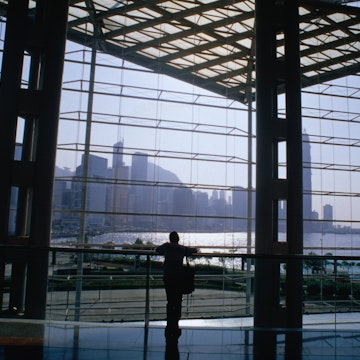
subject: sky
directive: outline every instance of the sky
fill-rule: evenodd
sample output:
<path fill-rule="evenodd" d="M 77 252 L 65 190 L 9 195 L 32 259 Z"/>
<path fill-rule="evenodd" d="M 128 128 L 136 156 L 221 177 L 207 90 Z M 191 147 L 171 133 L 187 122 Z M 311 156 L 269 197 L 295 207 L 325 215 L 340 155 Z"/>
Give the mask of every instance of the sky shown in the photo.
<path fill-rule="evenodd" d="M 95 90 L 106 92 L 106 95 L 96 95 L 93 104 L 93 116 L 98 122 L 92 125 L 91 143 L 99 145 L 106 151 L 111 151 L 111 146 L 120 140 L 124 141 L 125 153 L 132 154 L 136 149 L 155 156 L 149 160 L 177 174 L 184 183 L 195 182 L 212 185 L 222 184 L 233 185 L 234 179 L 246 170 L 247 148 L 247 112 L 242 104 L 231 105 L 236 109 L 228 108 L 233 102 L 166 76 L 132 71 L 96 68 L 96 76 L 98 83 Z M 59 131 L 59 144 L 84 143 L 85 123 L 80 124 L 76 121 L 62 121 Z M 72 91 L 63 91 L 61 113 L 75 112 L 78 108 L 86 112 L 87 102 L 87 95 Z M 71 64 L 65 66 L 64 77 L 65 88 L 75 89 L 80 87 L 80 77 L 88 78 L 88 68 Z M 58 166 L 74 169 L 79 164 L 80 158 L 71 152 L 67 154 L 63 151 L 58 154 Z M 211 105 L 211 107 L 190 104 L 194 98 L 198 98 L 198 93 L 202 94 L 200 101 Z M 99 55 L 100 61 L 111 62 L 121 65 L 121 61 L 115 59 L 109 60 L 105 55 Z M 242 186 L 247 185 L 247 174 L 243 179 L 236 180 Z M 127 166 L 131 164 L 131 156 L 123 156 Z M 103 156 L 111 160 L 111 154 L 103 154 Z M 240 158 L 236 161 L 230 161 L 234 156 Z M 172 101 L 152 100 L 163 99 Z M 81 117 L 86 120 L 86 114 Z M 72 118 L 77 119 L 77 113 Z M 118 85 L 123 84 L 127 89 Z"/>

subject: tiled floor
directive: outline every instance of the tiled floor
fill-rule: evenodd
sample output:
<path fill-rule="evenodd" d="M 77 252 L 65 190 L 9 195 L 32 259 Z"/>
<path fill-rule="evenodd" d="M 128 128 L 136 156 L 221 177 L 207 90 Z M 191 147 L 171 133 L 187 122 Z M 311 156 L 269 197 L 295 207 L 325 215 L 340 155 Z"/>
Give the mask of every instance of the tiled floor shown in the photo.
<path fill-rule="evenodd" d="M 336 314 L 337 325 L 333 326 L 335 315 L 313 315 L 304 317 L 304 328 L 302 332 L 283 333 L 285 332 L 270 333 L 273 351 L 267 346 L 268 342 L 256 342 L 251 318 L 210 320 L 181 320 L 182 333 L 177 348 L 165 350 L 164 322 L 151 323 L 147 332 L 140 323 L 96 323 L 42 322 L 4 319 L 0 320 L 0 359 L 12 360 L 17 359 L 68 360 L 116 360 L 122 359 L 137 360 L 156 360 L 160 359 L 175 360 L 224 360 L 247 359 L 301 359 L 305 360 L 360 359 L 360 313 Z M 294 337 L 298 339 L 300 334 L 301 350 L 291 345 Z M 260 351 L 260 355 L 255 355 Z"/>

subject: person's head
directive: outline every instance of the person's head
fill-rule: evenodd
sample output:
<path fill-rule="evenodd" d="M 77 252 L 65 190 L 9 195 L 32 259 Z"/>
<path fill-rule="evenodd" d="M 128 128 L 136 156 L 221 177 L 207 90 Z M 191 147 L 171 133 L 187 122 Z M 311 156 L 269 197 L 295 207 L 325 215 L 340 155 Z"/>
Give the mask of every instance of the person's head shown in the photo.
<path fill-rule="evenodd" d="M 179 241 L 179 236 L 177 232 L 175 231 L 171 232 L 169 235 L 169 239 L 171 243 L 178 243 Z"/>

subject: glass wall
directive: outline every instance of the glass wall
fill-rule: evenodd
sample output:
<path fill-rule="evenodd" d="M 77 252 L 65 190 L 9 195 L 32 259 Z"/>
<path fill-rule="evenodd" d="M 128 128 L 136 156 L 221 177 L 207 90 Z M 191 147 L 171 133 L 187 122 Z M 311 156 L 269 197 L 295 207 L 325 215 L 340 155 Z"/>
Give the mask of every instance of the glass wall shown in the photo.
<path fill-rule="evenodd" d="M 248 222 L 253 223 L 254 209 L 248 217 L 248 171 L 254 171 L 254 166 L 248 164 L 248 151 L 249 139 L 254 137 L 253 131 L 248 129 L 248 109 L 244 105 L 152 71 L 147 70 L 98 52 L 95 66 L 91 66 L 91 50 L 68 42 L 65 70 L 58 144 L 56 179 L 54 198 L 53 242 L 63 241 L 69 237 L 75 240 L 83 225 L 87 242 L 113 242 L 117 244 L 132 241 L 129 232 L 140 234 L 134 238 L 157 244 L 167 239 L 168 231 L 176 230 L 183 234 L 182 239 L 184 243 L 230 246 L 246 250 Z M 254 199 L 253 184 L 250 188 L 252 203 Z"/>
<path fill-rule="evenodd" d="M 54 249 L 48 254 L 50 259 L 46 319 L 56 321 L 111 322 L 137 322 L 141 324 L 166 320 L 166 299 L 162 276 L 162 257 L 154 254 L 150 251 L 107 249 L 103 246 L 99 246 L 85 252 L 65 247 Z M 224 319 L 239 318 L 238 326 L 242 326 L 242 320 L 246 326 L 253 326 L 253 294 L 250 290 L 254 280 L 253 264 L 255 257 L 215 252 L 211 254 L 206 253 L 197 255 L 190 259 L 190 266 L 195 267 L 195 289 L 193 293 L 183 296 L 182 309 L 182 319 Z M 344 316 L 344 313 L 358 313 L 360 297 L 359 257 L 331 256 L 319 256 L 312 255 L 304 257 L 303 265 L 304 277 L 303 302 L 304 328 L 308 327 L 314 319 L 308 315 L 327 315 L 319 319 L 325 327 L 336 326 L 338 318 L 343 328 L 349 328 L 360 321 L 357 316 Z M 285 305 L 285 281 L 286 267 L 283 266 L 280 278 L 280 303 Z M 9 295 L 5 292 L 3 307 L 9 306 Z M 79 261 L 83 257 L 82 275 L 79 271 Z M 5 290 L 10 281 L 9 275 L 5 281 Z M 7 268 L 7 273 L 12 272 L 10 263 Z"/>
<path fill-rule="evenodd" d="M 127 321 L 143 319 L 145 302 L 150 301 L 151 320 L 164 319 L 164 299 L 159 268 L 162 260 L 151 254 L 151 268 L 144 267 L 148 251 L 168 240 L 168 233 L 174 229 L 180 233 L 181 244 L 199 247 L 203 255 L 193 260 L 197 268 L 197 292 L 187 300 L 185 317 L 228 317 L 252 315 L 252 299 L 253 257 L 242 255 L 254 253 L 255 177 L 256 103 L 242 103 L 197 87 L 195 82 L 186 83 L 161 73 L 161 62 L 154 57 L 153 69 L 147 69 L 91 48 L 68 41 L 64 72 L 53 203 L 52 237 L 51 246 L 60 249 L 56 255 L 50 254 L 48 317 L 54 319 L 75 319 L 82 308 L 82 319 L 91 320 L 96 315 L 104 321 Z M 304 314 L 358 311 L 360 271 L 360 212 L 359 79 L 358 74 L 345 73 L 342 79 L 312 82 L 318 84 L 303 88 L 302 96 L 303 133 L 304 225 L 304 268 Z M 355 45 L 341 44 L 346 34 L 338 31 L 333 39 L 338 49 L 325 52 L 320 56 L 335 57 L 336 52 L 353 51 Z M 321 47 L 326 36 L 319 36 L 314 43 L 301 36 L 301 48 Z M 285 236 L 286 201 L 279 204 L 279 228 Z M 284 165 L 279 170 L 280 176 L 285 178 L 286 148 L 277 149 Z M 79 245 L 95 250 L 88 253 L 68 251 Z M 20 148 L 24 123 L 19 118 L 17 134 Z M 138 302 L 116 293 L 119 289 L 138 297 Z M 359 33 L 359 26 L 355 22 L 350 26 L 353 33 Z M 311 24 L 301 23 L 302 35 Z M 24 72 L 30 66 L 25 55 Z M 329 64 L 328 71 L 336 69 L 337 64 Z M 305 60 L 310 63 L 320 60 L 309 57 Z M 243 64 L 238 63 L 233 71 L 240 70 Z M 17 198 L 17 189 L 13 188 L 13 198 Z M 145 251 L 138 257 L 134 250 Z M 14 222 L 11 217 L 9 227 L 11 231 Z M 283 96 L 279 95 L 279 103 L 284 102 Z M 215 296 L 209 297 L 209 288 Z M 82 299 L 76 298 L 82 291 Z"/>
<path fill-rule="evenodd" d="M 150 321 L 159 324 L 166 319 L 166 299 L 162 276 L 162 257 L 154 254 L 152 250 L 143 250 L 117 247 L 95 246 L 85 252 L 70 247 L 54 248 L 49 254 L 49 271 L 46 319 L 54 321 L 113 322 L 135 322 L 149 325 Z M 189 263 L 195 270 L 195 289 L 193 293 L 183 296 L 182 309 L 182 320 L 197 319 L 238 319 L 234 326 L 253 326 L 253 294 L 250 290 L 254 281 L 253 263 L 256 256 L 248 255 L 226 254 L 222 251 L 199 254 L 189 259 Z M 327 315 L 317 319 L 320 326 L 333 328 L 339 322 L 343 328 L 350 328 L 359 322 L 357 315 L 347 316 L 343 313 L 358 313 L 360 296 L 359 257 L 309 255 L 304 257 L 303 264 L 304 279 L 303 300 L 304 328 L 313 325 L 314 318 L 308 315 Z M 286 265 L 281 269 L 279 303 L 285 305 L 285 286 Z M 9 306 L 9 296 L 4 296 L 4 306 Z M 82 272 L 79 273 L 79 262 L 82 258 Z M 9 275 L 5 281 L 5 289 L 10 281 Z M 10 263 L 6 272 L 11 273 Z"/>

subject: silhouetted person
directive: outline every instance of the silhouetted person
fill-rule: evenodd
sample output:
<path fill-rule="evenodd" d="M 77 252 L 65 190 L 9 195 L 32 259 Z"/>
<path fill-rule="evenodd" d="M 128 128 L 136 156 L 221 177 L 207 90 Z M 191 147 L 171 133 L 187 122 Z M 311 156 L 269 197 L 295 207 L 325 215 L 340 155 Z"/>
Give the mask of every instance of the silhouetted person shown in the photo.
<path fill-rule="evenodd" d="M 180 357 L 177 343 L 169 344 L 168 342 L 166 345 L 165 360 L 180 360 Z"/>
<path fill-rule="evenodd" d="M 180 282 L 182 275 L 183 258 L 197 252 L 197 249 L 184 246 L 179 244 L 179 236 L 177 232 L 174 231 L 169 234 L 169 241 L 157 247 L 156 252 L 165 256 L 164 267 L 164 283 L 167 299 L 167 325 L 165 331 L 166 342 L 171 345 L 176 344 L 181 334 L 178 323 L 181 317 L 182 297 L 182 290 L 180 287 Z"/>

